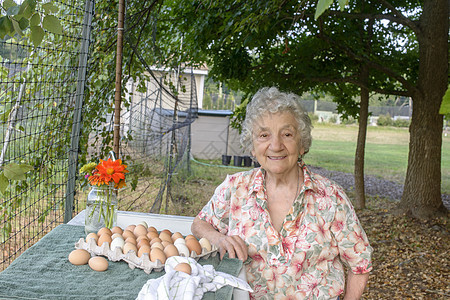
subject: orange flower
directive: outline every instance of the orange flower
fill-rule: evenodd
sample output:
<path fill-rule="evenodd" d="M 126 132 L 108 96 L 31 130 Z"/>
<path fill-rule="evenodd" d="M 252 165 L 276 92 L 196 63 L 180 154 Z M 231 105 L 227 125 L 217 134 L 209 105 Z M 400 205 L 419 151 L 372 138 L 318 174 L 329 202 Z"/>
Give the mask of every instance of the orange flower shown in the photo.
<path fill-rule="evenodd" d="M 114 161 L 110 158 L 107 161 L 101 160 L 93 174 L 89 178 L 91 185 L 98 185 L 109 184 L 112 180 L 115 184 L 115 187 L 121 187 L 125 186 L 125 174 L 130 171 L 126 170 L 127 166 L 122 164 L 122 160 L 118 159 Z"/>

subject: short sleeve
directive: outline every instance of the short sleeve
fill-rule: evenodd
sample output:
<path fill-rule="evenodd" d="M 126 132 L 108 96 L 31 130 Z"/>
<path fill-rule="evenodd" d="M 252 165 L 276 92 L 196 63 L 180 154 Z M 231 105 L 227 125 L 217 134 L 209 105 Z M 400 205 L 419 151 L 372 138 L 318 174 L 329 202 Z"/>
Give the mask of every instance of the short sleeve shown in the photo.
<path fill-rule="evenodd" d="M 354 274 L 361 274 L 369 272 L 372 270 L 372 260 L 371 260 L 373 249 L 369 244 L 368 238 L 357 217 L 353 206 L 342 188 L 338 188 L 336 197 L 337 201 L 337 206 L 334 219 L 332 223 L 331 229 L 337 241 L 341 260 L 345 264 L 350 268 Z"/>
<path fill-rule="evenodd" d="M 228 175 L 224 182 L 219 185 L 216 189 L 212 197 L 199 213 L 198 216 L 200 219 L 205 221 L 209 223 L 216 229 L 223 234 L 227 234 L 228 230 L 230 207 L 230 203 L 232 184 L 231 176 Z"/>

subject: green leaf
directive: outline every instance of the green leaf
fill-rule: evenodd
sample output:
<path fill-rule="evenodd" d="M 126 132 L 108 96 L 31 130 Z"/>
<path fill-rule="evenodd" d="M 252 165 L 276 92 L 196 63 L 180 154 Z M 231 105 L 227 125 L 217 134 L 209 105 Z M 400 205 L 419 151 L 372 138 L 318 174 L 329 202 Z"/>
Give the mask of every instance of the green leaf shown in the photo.
<path fill-rule="evenodd" d="M 20 27 L 19 22 L 14 19 L 11 20 L 15 31 L 19 36 L 23 36 L 23 33 Z"/>
<path fill-rule="evenodd" d="M 315 15 L 315 19 L 316 21 L 321 14 L 322 16 L 322 14 L 325 10 L 329 8 L 333 1 L 334 0 L 319 0 L 317 4 Z"/>
<path fill-rule="evenodd" d="M 38 47 L 42 41 L 44 34 L 44 30 L 39 26 L 31 26 L 31 39 L 35 47 Z"/>
<path fill-rule="evenodd" d="M 30 22 L 30 26 L 39 26 L 40 24 L 40 20 L 41 22 L 40 16 L 38 12 L 37 12 L 31 17 Z"/>
<path fill-rule="evenodd" d="M 6 177 L 2 171 L 0 174 L 0 193 L 4 195 L 9 185 L 9 181 Z"/>
<path fill-rule="evenodd" d="M 25 173 L 27 172 L 26 169 L 24 169 L 19 165 L 15 163 L 11 163 L 7 165 L 4 168 L 3 172 L 6 177 L 11 180 L 22 180 L 26 179 Z"/>
<path fill-rule="evenodd" d="M 0 17 L 0 38 L 4 38 L 6 34 L 7 35 L 11 35 L 11 31 L 12 33 L 14 29 L 11 21 L 8 16 L 2 16 L 4 17 Z"/>
<path fill-rule="evenodd" d="M 20 164 L 19 167 L 26 173 L 33 170 L 35 169 L 30 165 L 28 164 Z"/>
<path fill-rule="evenodd" d="M 450 114 L 450 88 L 448 88 L 443 98 L 443 100 L 440 107 L 439 114 L 445 115 Z"/>
<path fill-rule="evenodd" d="M 3 7 L 5 10 L 9 10 L 8 9 L 17 5 L 13 0 L 7 0 L 3 1 Z"/>
<path fill-rule="evenodd" d="M 43 20 L 43 28 L 55 34 L 62 34 L 62 27 L 60 23 L 59 19 L 52 15 L 46 15 Z"/>
<path fill-rule="evenodd" d="M 45 12 L 48 12 L 55 13 L 59 11 L 58 7 L 56 7 L 53 3 L 49 2 L 44 4 L 43 3 L 42 7 Z"/>
<path fill-rule="evenodd" d="M 16 5 L 14 6 L 13 6 L 7 9 L 6 14 L 7 15 L 14 16 L 18 14 L 20 10 L 20 6 Z"/>
<path fill-rule="evenodd" d="M 22 30 L 26 29 L 29 25 L 29 20 L 26 18 L 24 17 L 20 19 L 19 24 L 20 29 Z"/>

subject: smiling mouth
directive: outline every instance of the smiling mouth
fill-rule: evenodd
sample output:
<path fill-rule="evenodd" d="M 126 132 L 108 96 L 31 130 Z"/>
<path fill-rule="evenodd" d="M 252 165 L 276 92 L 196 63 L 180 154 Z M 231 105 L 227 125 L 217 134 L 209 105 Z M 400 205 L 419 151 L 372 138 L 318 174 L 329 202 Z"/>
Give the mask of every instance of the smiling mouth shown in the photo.
<path fill-rule="evenodd" d="M 287 157 L 285 156 L 268 156 L 269 159 L 274 160 L 281 160 Z"/>

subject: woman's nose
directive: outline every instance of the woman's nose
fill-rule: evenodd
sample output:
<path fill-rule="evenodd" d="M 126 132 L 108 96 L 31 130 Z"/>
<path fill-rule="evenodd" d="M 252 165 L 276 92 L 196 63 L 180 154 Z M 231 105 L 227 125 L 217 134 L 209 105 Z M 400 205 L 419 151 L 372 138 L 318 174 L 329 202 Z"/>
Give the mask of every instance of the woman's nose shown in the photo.
<path fill-rule="evenodd" d="M 278 151 L 282 150 L 283 146 L 282 145 L 282 141 L 280 137 L 275 135 L 273 136 L 272 137 L 270 143 L 270 149 L 274 151 Z"/>

